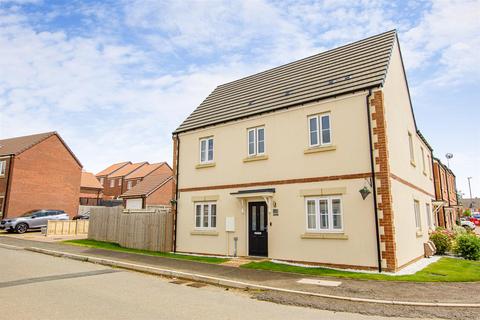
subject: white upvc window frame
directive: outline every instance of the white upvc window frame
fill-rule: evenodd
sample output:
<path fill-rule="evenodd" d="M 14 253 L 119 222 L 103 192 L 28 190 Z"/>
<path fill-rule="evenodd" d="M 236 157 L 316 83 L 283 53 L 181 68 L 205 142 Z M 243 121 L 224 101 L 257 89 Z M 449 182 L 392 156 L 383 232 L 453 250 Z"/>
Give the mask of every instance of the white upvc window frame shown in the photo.
<path fill-rule="evenodd" d="M 341 196 L 310 196 L 305 198 L 305 203 L 306 231 L 310 233 L 343 233 L 344 229 L 344 220 L 343 201 Z M 334 228 L 333 223 L 333 200 L 339 200 L 340 210 L 340 228 Z M 309 215 L 308 208 L 308 201 L 315 201 L 315 228 L 310 228 L 308 219 Z M 327 220 L 328 228 L 321 228 L 321 220 L 320 203 L 325 201 L 327 202 Z"/>
<path fill-rule="evenodd" d="M 422 172 L 426 175 L 427 175 L 426 166 L 425 149 L 422 147 L 420 147 L 421 151 L 422 159 Z"/>
<path fill-rule="evenodd" d="M 426 202 L 425 207 L 427 219 L 427 224 L 429 229 L 433 229 L 434 227 L 432 213 L 431 208 L 431 204 Z"/>
<path fill-rule="evenodd" d="M 260 126 L 256 127 L 247 129 L 247 153 L 249 157 L 259 156 L 267 154 L 266 153 L 266 133 L 265 126 Z M 263 140 L 259 140 L 259 136 L 258 132 L 263 130 Z M 263 144 L 263 151 L 260 151 L 260 142 L 264 143 Z M 253 133 L 253 142 L 250 141 L 250 134 Z M 253 152 L 251 152 L 250 147 L 251 144 L 253 144 Z"/>
<path fill-rule="evenodd" d="M 427 160 L 428 170 L 429 168 L 428 172 L 429 178 L 432 178 L 432 167 L 431 156 L 429 155 L 427 155 Z"/>
<path fill-rule="evenodd" d="M 110 188 L 116 187 L 115 186 L 115 179 L 110 179 L 110 185 L 109 183 Z"/>
<path fill-rule="evenodd" d="M 121 186 L 122 182 L 122 180 L 120 177 L 118 180 L 118 186 Z"/>
<path fill-rule="evenodd" d="M 215 137 L 211 136 L 209 137 L 201 138 L 199 141 L 199 162 L 200 164 L 204 164 L 213 163 L 214 161 L 214 148 L 215 150 L 214 142 L 214 138 Z M 211 142 L 211 147 L 212 145 L 211 152 L 211 159 L 209 158 L 210 154 L 210 140 Z M 203 142 L 205 142 L 205 149 L 203 149 Z M 202 159 L 203 154 L 204 155 L 204 159 L 202 161 Z"/>
<path fill-rule="evenodd" d="M 6 160 L 0 160 L 0 177 L 2 177 L 6 175 Z"/>
<path fill-rule="evenodd" d="M 416 199 L 414 199 L 414 206 L 415 224 L 417 232 L 422 230 L 421 211 L 421 208 L 420 201 Z"/>
<path fill-rule="evenodd" d="M 127 183 L 127 190 L 130 190 L 132 187 L 132 180 L 129 180 Z"/>
<path fill-rule="evenodd" d="M 415 153 L 413 140 L 413 136 L 411 132 L 408 132 L 408 138 L 410 158 L 410 161 L 412 165 L 415 165 Z"/>
<path fill-rule="evenodd" d="M 217 201 L 211 202 L 194 202 L 194 223 L 195 229 L 200 230 L 212 230 L 216 229 L 218 220 Z M 197 225 L 197 207 L 200 207 L 200 225 Z M 216 214 L 212 215 L 212 207 L 215 207 L 215 213 Z M 215 216 L 215 224 L 213 227 L 213 221 L 212 217 Z M 205 216 L 205 207 L 209 210 Z"/>
<path fill-rule="evenodd" d="M 323 113 L 312 115 L 307 118 L 308 124 L 308 143 L 309 147 L 314 147 L 327 146 L 332 144 L 332 121 L 331 112 L 326 112 L 328 113 Z M 316 136 L 316 143 L 312 143 L 312 129 L 311 122 L 312 118 L 316 124 L 316 130 L 314 131 Z M 323 128 L 322 118 L 327 117 L 329 126 L 327 129 Z M 327 142 L 324 141 L 323 132 L 328 130 L 329 134 L 329 141 Z"/>
<path fill-rule="evenodd" d="M 104 183 L 104 179 L 102 176 L 100 179 L 100 183 L 103 187 Z"/>

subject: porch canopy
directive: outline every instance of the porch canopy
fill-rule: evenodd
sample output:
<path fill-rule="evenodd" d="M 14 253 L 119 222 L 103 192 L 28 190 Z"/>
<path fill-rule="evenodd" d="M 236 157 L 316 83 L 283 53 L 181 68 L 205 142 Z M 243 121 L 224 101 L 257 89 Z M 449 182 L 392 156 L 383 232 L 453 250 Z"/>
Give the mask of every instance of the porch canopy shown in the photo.
<path fill-rule="evenodd" d="M 266 188 L 262 189 L 259 189 L 241 190 L 231 193 L 230 194 L 235 197 L 240 201 L 242 208 L 242 214 L 245 213 L 245 200 L 251 198 L 263 198 L 267 205 L 268 214 L 269 213 L 271 213 L 273 197 L 275 193 L 275 188 Z"/>

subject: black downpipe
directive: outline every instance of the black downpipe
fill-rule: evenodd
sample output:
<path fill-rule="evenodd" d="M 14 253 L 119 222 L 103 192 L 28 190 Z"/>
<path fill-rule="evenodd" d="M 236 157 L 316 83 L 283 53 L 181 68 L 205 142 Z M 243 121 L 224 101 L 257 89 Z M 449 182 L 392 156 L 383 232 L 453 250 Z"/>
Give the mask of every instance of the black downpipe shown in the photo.
<path fill-rule="evenodd" d="M 6 187 L 3 204 L 3 208 L 1 208 L 3 213 L 3 217 L 1 218 L 5 218 L 7 217 L 7 213 L 6 210 L 10 192 L 10 182 L 13 168 L 14 156 L 15 155 L 10 155 L 9 158 L 9 162 L 8 175 L 6 183 Z"/>
<path fill-rule="evenodd" d="M 374 153 L 372 135 L 372 128 L 370 116 L 370 102 L 369 100 L 373 91 L 369 88 L 369 92 L 366 97 L 367 115 L 369 135 L 370 157 L 371 170 L 372 176 L 373 199 L 374 205 L 375 222 L 376 230 L 376 234 L 377 254 L 378 270 L 381 274 L 382 270 L 380 240 L 379 227 L 377 202 L 377 198 L 376 179 L 375 172 Z"/>
<path fill-rule="evenodd" d="M 176 252 L 177 231 L 177 225 L 178 205 L 178 198 L 179 198 L 178 194 L 178 190 L 179 164 L 179 154 L 180 140 L 177 134 L 175 137 L 177 143 L 176 144 L 176 159 L 173 160 L 176 161 L 176 167 L 175 165 L 176 170 L 175 193 L 175 204 L 174 202 L 175 207 L 174 226 L 174 237 L 173 248 L 173 252 Z"/>

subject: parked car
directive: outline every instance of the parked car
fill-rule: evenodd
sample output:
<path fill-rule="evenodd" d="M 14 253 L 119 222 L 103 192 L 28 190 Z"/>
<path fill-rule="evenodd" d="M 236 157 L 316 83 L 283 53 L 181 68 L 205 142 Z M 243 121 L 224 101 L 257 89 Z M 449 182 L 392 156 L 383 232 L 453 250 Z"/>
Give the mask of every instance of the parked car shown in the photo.
<path fill-rule="evenodd" d="M 74 220 L 88 220 L 90 216 L 90 211 L 88 211 L 77 215 L 72 218 Z"/>
<path fill-rule="evenodd" d="M 470 216 L 470 221 L 474 223 L 477 227 L 478 226 L 480 225 L 480 213 L 473 213 L 471 217 Z"/>
<path fill-rule="evenodd" d="M 461 220 L 460 222 L 462 227 L 468 230 L 473 230 L 477 227 L 476 226 L 472 221 L 468 220 Z"/>
<path fill-rule="evenodd" d="M 69 220 L 68 214 L 61 210 L 41 209 L 37 209 L 29 211 L 18 217 L 10 218 L 3 219 L 0 223 L 0 229 L 3 229 L 9 232 L 24 233 L 30 229 L 37 229 L 47 226 L 48 220 Z"/>

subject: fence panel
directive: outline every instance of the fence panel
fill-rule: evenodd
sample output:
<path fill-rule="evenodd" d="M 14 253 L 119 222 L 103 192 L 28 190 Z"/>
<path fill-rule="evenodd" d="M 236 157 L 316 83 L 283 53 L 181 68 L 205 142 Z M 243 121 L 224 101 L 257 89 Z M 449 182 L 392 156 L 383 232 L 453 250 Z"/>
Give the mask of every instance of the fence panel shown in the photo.
<path fill-rule="evenodd" d="M 100 208 L 92 210 L 90 216 L 90 224 L 87 238 L 95 240 L 114 242 L 123 247 L 155 251 L 160 251 L 167 252 L 172 250 L 172 228 L 173 218 L 170 208 L 161 208 L 142 210 L 124 210 L 118 206 L 111 208 Z"/>
<path fill-rule="evenodd" d="M 47 226 L 47 236 L 60 235 L 68 235 L 87 234 L 89 230 L 89 220 L 49 220 Z"/>

